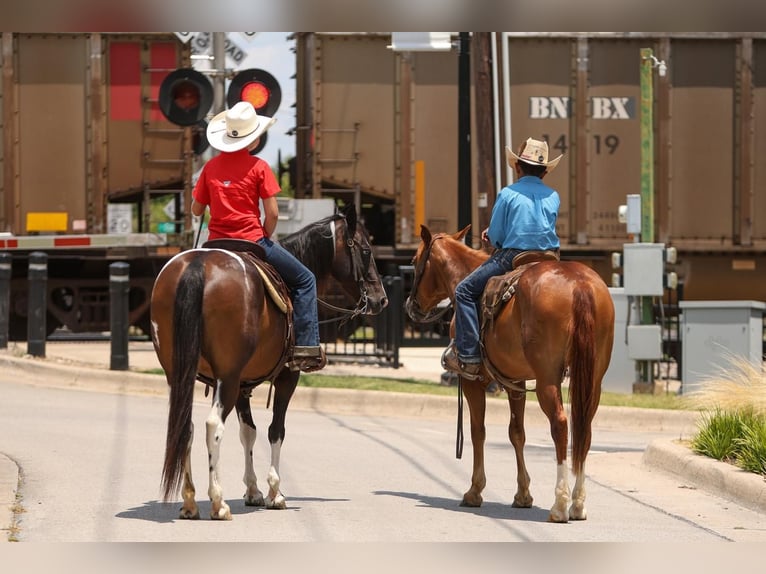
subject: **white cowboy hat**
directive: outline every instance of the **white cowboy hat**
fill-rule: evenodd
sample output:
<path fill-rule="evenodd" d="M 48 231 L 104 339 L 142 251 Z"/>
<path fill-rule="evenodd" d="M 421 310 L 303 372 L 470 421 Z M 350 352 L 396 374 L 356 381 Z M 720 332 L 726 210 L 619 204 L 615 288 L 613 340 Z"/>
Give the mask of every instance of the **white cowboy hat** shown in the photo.
<path fill-rule="evenodd" d="M 513 167 L 515 159 L 532 165 L 539 165 L 546 166 L 549 172 L 555 168 L 563 156 L 563 154 L 552 160 L 548 161 L 549 150 L 547 142 L 530 138 L 528 138 L 522 145 L 518 155 L 513 152 L 510 147 L 506 146 L 506 155 L 509 166 Z"/>
<path fill-rule="evenodd" d="M 272 118 L 258 115 L 250 102 L 240 101 L 231 108 L 216 115 L 209 123 L 206 132 L 208 141 L 211 146 L 220 151 L 229 152 L 237 151 L 246 148 L 267 131 L 276 120 Z"/>

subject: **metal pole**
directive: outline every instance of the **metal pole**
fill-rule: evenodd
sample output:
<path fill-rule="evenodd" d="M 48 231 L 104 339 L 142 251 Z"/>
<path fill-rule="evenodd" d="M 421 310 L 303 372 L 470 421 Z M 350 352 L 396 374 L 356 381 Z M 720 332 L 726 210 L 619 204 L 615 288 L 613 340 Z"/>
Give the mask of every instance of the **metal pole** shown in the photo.
<path fill-rule="evenodd" d="M 458 218 L 458 226 L 459 230 L 472 223 L 471 178 L 471 136 L 470 113 L 470 33 L 466 32 L 459 32 L 458 78 Z M 469 230 L 465 240 L 467 245 L 472 246 L 472 234 Z"/>
<path fill-rule="evenodd" d="M 641 201 L 641 242 L 654 242 L 654 136 L 653 113 L 653 73 L 654 63 L 653 52 L 651 48 L 641 48 L 640 53 L 641 60 L 640 71 L 640 124 L 641 150 L 640 179 Z M 652 297 L 640 297 L 640 310 L 641 324 L 654 324 Z M 640 381 L 651 384 L 653 381 L 652 364 L 649 360 L 639 362 Z"/>
<path fill-rule="evenodd" d="M 9 325 L 10 287 L 12 272 L 12 256 L 5 251 L 0 254 L 0 348 L 7 348 L 9 337 Z"/>
<path fill-rule="evenodd" d="M 33 252 L 29 254 L 28 273 L 28 288 L 27 351 L 29 355 L 41 357 L 45 357 L 46 339 L 47 288 L 47 254 L 43 252 Z"/>
<path fill-rule="evenodd" d="M 641 111 L 640 129 L 641 145 L 641 216 L 642 220 L 641 231 L 641 242 L 654 242 L 654 144 L 653 109 L 653 52 L 651 48 L 642 48 L 641 53 L 640 83 Z"/>
<path fill-rule="evenodd" d="M 110 293 L 110 323 L 111 345 L 110 370 L 127 370 L 129 365 L 128 354 L 129 308 L 129 264 L 124 262 L 110 263 L 110 283 L 109 287 Z"/>

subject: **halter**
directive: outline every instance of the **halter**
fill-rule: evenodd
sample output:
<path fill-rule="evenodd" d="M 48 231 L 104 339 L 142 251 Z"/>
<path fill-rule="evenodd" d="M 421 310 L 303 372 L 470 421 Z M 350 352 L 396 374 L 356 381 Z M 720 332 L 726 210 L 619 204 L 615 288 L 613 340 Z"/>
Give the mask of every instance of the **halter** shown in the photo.
<path fill-rule="evenodd" d="M 431 324 L 441 319 L 449 310 L 452 306 L 451 304 L 431 314 L 424 314 L 420 308 L 417 298 L 417 293 L 424 271 L 425 265 L 431 253 L 432 247 L 436 240 L 444 238 L 441 234 L 432 238 L 425 250 L 415 269 L 414 273 L 413 284 L 410 291 L 409 299 L 415 307 L 410 310 L 418 315 L 417 322 L 423 324 Z"/>
<path fill-rule="evenodd" d="M 356 316 L 367 313 L 368 300 L 367 289 L 365 280 L 365 276 L 371 260 L 372 252 L 370 246 L 362 246 L 355 238 L 355 229 L 353 235 L 346 224 L 348 238 L 345 243 L 349 250 L 353 275 L 358 285 L 360 294 L 355 306 L 352 310 L 335 306 L 319 298 L 316 300 L 325 308 L 342 314 L 346 317 L 336 317 L 319 322 L 326 323 L 340 321 L 344 323 L 354 319 Z M 331 238 L 334 245 L 336 240 L 336 232 L 335 221 L 331 221 L 331 227 L 332 233 Z"/>

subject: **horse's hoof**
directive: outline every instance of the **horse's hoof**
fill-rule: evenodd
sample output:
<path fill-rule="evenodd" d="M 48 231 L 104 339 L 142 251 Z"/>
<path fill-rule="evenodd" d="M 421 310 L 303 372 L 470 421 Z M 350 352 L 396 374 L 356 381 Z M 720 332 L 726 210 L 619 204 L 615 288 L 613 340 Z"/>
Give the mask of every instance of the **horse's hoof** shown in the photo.
<path fill-rule="evenodd" d="M 253 496 L 248 496 L 246 493 L 243 498 L 246 506 L 261 507 L 265 505 L 263 496 L 260 492 Z"/>
<path fill-rule="evenodd" d="M 197 508 L 193 509 L 182 508 L 179 514 L 179 518 L 182 519 L 196 520 L 200 518 L 199 510 Z"/>
<path fill-rule="evenodd" d="M 549 515 L 548 522 L 557 523 L 568 523 L 569 517 L 567 512 L 554 512 L 552 509 Z"/>
<path fill-rule="evenodd" d="M 476 508 L 481 507 L 483 502 L 483 498 L 479 495 L 470 495 L 466 493 L 463 498 L 460 504 L 461 507 L 471 507 Z"/>
<path fill-rule="evenodd" d="M 275 498 L 271 499 L 272 498 L 266 498 L 266 507 L 269 509 L 274 509 L 281 510 L 286 509 L 286 499 L 279 493 Z"/>
<path fill-rule="evenodd" d="M 530 495 L 522 496 L 517 494 L 514 498 L 512 505 L 512 507 L 517 508 L 531 508 L 533 504 L 533 497 Z"/>
<path fill-rule="evenodd" d="M 232 520 L 232 517 L 229 506 L 224 504 L 219 508 L 217 512 L 211 510 L 211 520 L 224 520 L 228 521 Z"/>
<path fill-rule="evenodd" d="M 587 520 L 587 512 L 584 505 L 578 505 L 573 504 L 570 508 L 569 512 L 569 516 L 570 520 Z"/>

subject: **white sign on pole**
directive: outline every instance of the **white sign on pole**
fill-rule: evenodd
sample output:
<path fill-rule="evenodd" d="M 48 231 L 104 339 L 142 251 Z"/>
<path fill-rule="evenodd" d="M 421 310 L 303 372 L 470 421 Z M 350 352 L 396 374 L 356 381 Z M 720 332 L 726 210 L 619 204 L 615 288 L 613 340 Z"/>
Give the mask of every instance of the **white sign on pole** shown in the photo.
<path fill-rule="evenodd" d="M 248 47 L 247 42 L 245 42 L 235 34 L 226 34 L 224 41 L 224 49 L 226 61 L 226 65 L 237 69 L 248 56 Z M 212 55 L 213 49 L 213 33 L 209 32 L 197 32 L 191 40 L 192 55 Z"/>

